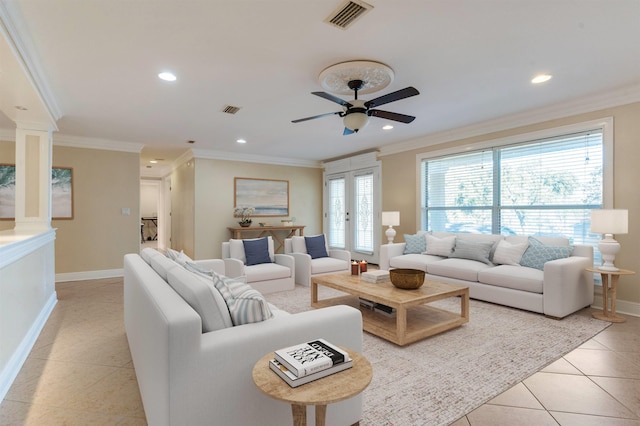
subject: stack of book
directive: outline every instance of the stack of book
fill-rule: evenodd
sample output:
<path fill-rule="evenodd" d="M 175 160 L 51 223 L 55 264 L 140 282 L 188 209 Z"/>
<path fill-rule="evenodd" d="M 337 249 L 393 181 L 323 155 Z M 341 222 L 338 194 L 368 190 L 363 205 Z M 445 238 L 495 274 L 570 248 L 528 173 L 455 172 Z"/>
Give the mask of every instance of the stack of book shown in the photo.
<path fill-rule="evenodd" d="M 318 339 L 274 351 L 274 358 L 269 361 L 269 367 L 293 388 L 327 376 L 347 369 L 352 367 L 352 361 L 347 352 L 329 343 L 323 339 Z"/>
<path fill-rule="evenodd" d="M 383 270 L 374 270 L 370 271 L 361 273 L 361 279 L 368 282 L 373 283 L 378 283 L 389 282 L 390 278 L 389 271 Z"/>
<path fill-rule="evenodd" d="M 362 298 L 359 298 L 359 303 L 362 308 L 383 314 L 384 315 L 392 318 L 396 318 L 396 309 L 389 306 L 366 299 Z"/>

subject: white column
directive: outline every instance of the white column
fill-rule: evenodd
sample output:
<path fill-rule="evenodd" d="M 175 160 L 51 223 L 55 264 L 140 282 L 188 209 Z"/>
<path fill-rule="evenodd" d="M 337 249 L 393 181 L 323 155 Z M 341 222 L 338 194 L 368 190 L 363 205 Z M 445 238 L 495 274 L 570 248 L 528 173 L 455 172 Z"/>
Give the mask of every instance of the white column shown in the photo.
<path fill-rule="evenodd" d="M 43 129 L 33 125 L 26 127 L 17 122 L 16 137 L 16 174 L 15 231 L 22 233 L 38 233 L 51 229 L 51 184 L 52 162 L 52 132 L 50 128 Z"/>

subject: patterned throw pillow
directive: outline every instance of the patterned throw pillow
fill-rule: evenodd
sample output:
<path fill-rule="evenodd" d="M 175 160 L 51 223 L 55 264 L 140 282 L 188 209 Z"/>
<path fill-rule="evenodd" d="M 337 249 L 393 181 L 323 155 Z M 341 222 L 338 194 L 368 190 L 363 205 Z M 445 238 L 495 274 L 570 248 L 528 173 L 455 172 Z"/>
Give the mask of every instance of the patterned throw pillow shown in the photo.
<path fill-rule="evenodd" d="M 535 238 L 529 236 L 529 246 L 524 253 L 520 262 L 521 266 L 529 267 L 541 270 L 544 270 L 544 264 L 549 261 L 569 257 L 573 250 L 573 246 L 547 246 Z"/>
<path fill-rule="evenodd" d="M 450 256 L 452 252 L 455 245 L 456 240 L 456 236 L 452 236 L 441 238 L 436 237 L 431 235 L 426 235 L 426 253 L 430 255 L 434 255 L 448 257 Z"/>
<path fill-rule="evenodd" d="M 456 258 L 460 258 L 478 261 L 490 265 L 493 263 L 489 259 L 493 243 L 491 242 L 485 242 L 471 241 L 460 238 L 456 240 L 454 251 L 449 257 Z"/>
<path fill-rule="evenodd" d="M 423 253 L 426 249 L 426 241 L 425 234 L 418 234 L 412 235 L 408 234 L 404 234 L 405 242 L 406 242 L 405 247 L 403 254 L 418 254 Z"/>
<path fill-rule="evenodd" d="M 493 263 L 497 264 L 514 265 L 519 265 L 523 255 L 529 244 L 528 242 L 518 243 L 511 243 L 502 239 L 497 246 L 493 258 Z"/>
<path fill-rule="evenodd" d="M 244 283 L 221 275 L 213 272 L 213 285 L 218 290 L 225 300 L 230 313 L 233 324 L 238 325 L 246 324 L 264 321 L 272 317 L 273 315 L 267 302 L 261 294 L 250 286 Z"/>

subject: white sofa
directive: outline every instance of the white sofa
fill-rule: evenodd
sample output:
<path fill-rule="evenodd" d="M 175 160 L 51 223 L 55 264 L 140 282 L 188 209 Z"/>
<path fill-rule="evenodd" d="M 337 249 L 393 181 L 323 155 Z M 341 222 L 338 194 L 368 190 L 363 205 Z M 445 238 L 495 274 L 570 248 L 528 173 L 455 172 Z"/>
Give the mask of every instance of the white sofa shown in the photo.
<path fill-rule="evenodd" d="M 284 253 L 294 257 L 295 261 L 295 283 L 301 285 L 310 286 L 311 282 L 311 277 L 325 274 L 342 272 L 350 270 L 351 258 L 350 252 L 346 250 L 332 249 L 326 248 L 327 257 L 312 258 L 307 251 L 304 237 L 300 236 L 295 236 L 285 239 Z"/>
<path fill-rule="evenodd" d="M 270 351 L 319 337 L 360 352 L 362 348 L 362 321 L 360 311 L 347 306 L 336 306 L 291 315 L 272 306 L 273 317 L 262 322 L 233 326 L 224 301 L 206 277 L 188 270 L 153 249 L 144 249 L 141 255 L 128 253 L 124 258 L 124 317 L 127 336 L 148 425 L 239 425 L 283 425 L 292 423 L 291 407 L 287 404 L 268 397 L 259 391 L 252 381 L 252 369 L 256 361 Z M 362 400 L 360 396 L 327 406 L 327 425 L 350 425 L 360 421 L 362 412 Z M 201 266 L 213 266 L 219 272 L 224 262 L 218 261 L 197 262 Z M 313 424 L 313 410 L 309 408 L 309 421 Z"/>
<path fill-rule="evenodd" d="M 246 265 L 246 258 L 243 246 L 243 240 L 237 239 L 232 239 L 222 243 L 222 257 L 224 261 L 228 276 L 233 277 L 243 276 L 246 277 L 246 282 L 261 293 L 265 294 L 287 290 L 293 290 L 295 287 L 295 261 L 293 257 L 285 254 L 278 254 L 274 252 L 274 243 L 272 237 L 267 237 L 270 262 L 252 265 Z"/>
<path fill-rule="evenodd" d="M 380 269 L 409 268 L 424 270 L 428 279 L 468 286 L 471 298 L 486 301 L 544 314 L 556 318 L 562 318 L 593 303 L 594 295 L 594 287 L 593 274 L 585 270 L 593 265 L 593 247 L 585 245 L 574 245 L 569 257 L 549 261 L 543 264 L 543 270 L 512 264 L 491 264 L 469 259 L 418 253 L 404 254 L 406 242 L 381 245 L 380 256 Z M 529 241 L 527 236 L 506 236 L 487 234 L 477 234 L 432 232 L 433 237 L 440 238 L 455 236 L 457 240 L 462 239 L 472 241 L 493 243 L 491 257 L 499 241 L 503 240 L 511 244 L 519 244 Z M 569 240 L 564 237 L 534 237 L 545 245 L 558 246 L 569 246 Z"/>

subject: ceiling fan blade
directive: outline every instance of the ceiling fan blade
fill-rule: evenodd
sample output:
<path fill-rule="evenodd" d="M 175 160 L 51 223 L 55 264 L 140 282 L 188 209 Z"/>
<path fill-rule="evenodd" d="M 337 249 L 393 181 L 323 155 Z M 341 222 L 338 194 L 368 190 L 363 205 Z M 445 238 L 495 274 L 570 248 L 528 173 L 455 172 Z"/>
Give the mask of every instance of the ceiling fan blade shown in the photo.
<path fill-rule="evenodd" d="M 353 130 L 349 129 L 346 127 L 345 126 L 343 134 L 344 136 L 349 135 L 355 133 Z"/>
<path fill-rule="evenodd" d="M 311 93 L 317 96 L 318 96 L 346 107 L 352 107 L 352 105 L 346 101 L 342 99 L 325 92 L 313 92 Z"/>
<path fill-rule="evenodd" d="M 297 123 L 310 120 L 319 118 L 332 115 L 339 115 L 342 113 L 340 112 L 333 112 L 331 113 L 327 113 L 309 117 L 293 120 L 292 119 L 292 123 Z"/>
<path fill-rule="evenodd" d="M 416 118 L 413 116 L 406 115 L 387 111 L 380 110 L 369 110 L 368 115 L 387 119 L 404 123 L 410 123 Z"/>
<path fill-rule="evenodd" d="M 365 108 L 371 108 L 402 99 L 413 96 L 418 95 L 419 91 L 413 87 L 407 87 L 407 88 L 396 91 L 368 101 L 364 103 Z"/>

